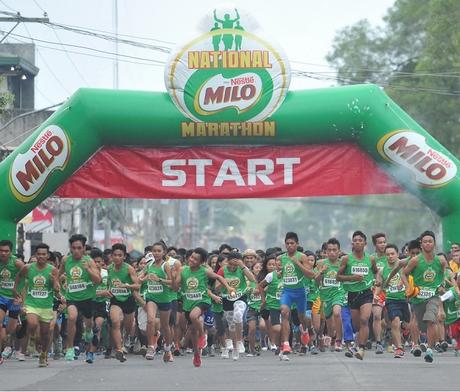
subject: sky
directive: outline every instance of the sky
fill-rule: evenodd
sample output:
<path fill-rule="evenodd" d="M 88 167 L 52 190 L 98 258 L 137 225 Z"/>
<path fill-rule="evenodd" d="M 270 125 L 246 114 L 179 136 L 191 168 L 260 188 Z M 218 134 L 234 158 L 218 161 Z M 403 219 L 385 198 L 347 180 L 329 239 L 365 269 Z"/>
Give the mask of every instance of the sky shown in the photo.
<path fill-rule="evenodd" d="M 46 11 L 51 22 L 97 33 L 104 31 L 106 35 L 114 36 L 114 3 L 118 5 L 118 32 L 121 38 L 143 44 L 148 44 L 149 48 L 123 44 L 118 45 L 119 58 L 118 67 L 118 87 L 122 89 L 156 91 L 165 91 L 162 63 L 169 55 L 151 47 L 172 48 L 175 44 L 194 38 L 190 34 L 203 16 L 222 2 L 207 0 L 95 0 L 0 0 L 0 11 L 19 12 L 25 17 L 42 17 Z M 231 1 L 236 7 L 248 10 L 286 52 L 293 69 L 308 71 L 333 71 L 327 64 L 325 57 L 331 50 L 334 37 L 339 30 L 362 19 L 368 19 L 372 26 L 382 25 L 382 18 L 395 0 L 251 0 L 239 1 Z M 116 84 L 114 74 L 115 43 L 89 35 L 78 34 L 56 27 L 52 28 L 42 24 L 28 23 L 19 25 L 5 42 L 31 42 L 32 37 L 36 44 L 36 64 L 40 69 L 36 82 L 36 109 L 43 108 L 63 101 L 81 87 L 113 89 Z M 334 80 L 321 81 L 309 78 L 293 77 L 291 83 L 290 90 L 318 88 L 336 85 Z M 13 27 L 12 23 L 0 22 L 0 30 L 7 31 Z"/>

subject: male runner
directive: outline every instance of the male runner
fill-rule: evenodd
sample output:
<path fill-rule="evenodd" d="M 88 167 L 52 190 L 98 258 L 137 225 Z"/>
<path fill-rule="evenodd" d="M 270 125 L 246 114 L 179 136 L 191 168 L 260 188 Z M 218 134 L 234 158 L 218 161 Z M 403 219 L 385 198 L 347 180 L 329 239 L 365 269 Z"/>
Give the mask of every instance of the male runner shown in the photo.
<path fill-rule="evenodd" d="M 381 342 L 382 336 L 382 316 L 383 310 L 385 306 L 385 292 L 379 289 L 379 296 L 374 295 L 374 299 L 372 307 L 372 311 L 373 319 L 372 321 L 374 337 L 376 342 L 376 354 L 384 354 L 383 346 Z M 386 263 L 387 259 L 385 253 L 386 243 L 386 235 L 383 233 L 377 233 L 372 236 L 373 244 L 375 248 L 374 256 L 376 265 L 379 271 L 382 271 Z M 376 289 L 374 288 L 374 294 Z"/>

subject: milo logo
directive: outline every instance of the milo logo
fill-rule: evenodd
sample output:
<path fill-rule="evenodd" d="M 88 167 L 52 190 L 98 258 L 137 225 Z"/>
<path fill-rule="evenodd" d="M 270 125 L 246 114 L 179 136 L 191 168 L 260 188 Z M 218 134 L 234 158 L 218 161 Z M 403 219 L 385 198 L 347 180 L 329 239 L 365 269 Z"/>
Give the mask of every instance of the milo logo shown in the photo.
<path fill-rule="evenodd" d="M 72 279 L 73 280 L 77 280 L 81 278 L 82 274 L 82 269 L 80 267 L 76 266 L 70 269 L 70 275 Z"/>
<path fill-rule="evenodd" d="M 240 279 L 237 277 L 233 278 L 226 278 L 226 280 L 229 286 L 233 288 L 238 288 L 240 284 Z"/>
<path fill-rule="evenodd" d="M 38 288 L 42 288 L 45 286 L 46 282 L 46 278 L 40 275 L 38 275 L 33 278 L 33 283 L 34 287 Z"/>
<path fill-rule="evenodd" d="M 434 281 L 436 276 L 436 274 L 433 270 L 429 269 L 424 272 L 423 277 L 424 281 L 430 283 Z"/>
<path fill-rule="evenodd" d="M 188 290 L 193 291 L 197 289 L 199 284 L 199 280 L 193 277 L 189 277 L 186 282 L 186 287 L 187 285 Z"/>
<path fill-rule="evenodd" d="M 2 269 L 0 273 L 0 276 L 2 280 L 8 280 L 11 276 L 11 274 L 9 270 L 5 268 L 6 269 Z"/>
<path fill-rule="evenodd" d="M 296 272 L 295 271 L 294 265 L 290 264 L 288 264 L 286 265 L 284 270 L 286 275 L 292 275 Z"/>
<path fill-rule="evenodd" d="M 172 100 L 183 114 L 194 122 L 238 122 L 261 121 L 270 116 L 283 102 L 290 83 L 290 69 L 285 55 L 274 43 L 267 40 L 263 31 L 255 20 L 247 13 L 238 8 L 220 7 L 207 14 L 196 33 L 197 37 L 174 50 L 165 68 L 165 83 Z"/>

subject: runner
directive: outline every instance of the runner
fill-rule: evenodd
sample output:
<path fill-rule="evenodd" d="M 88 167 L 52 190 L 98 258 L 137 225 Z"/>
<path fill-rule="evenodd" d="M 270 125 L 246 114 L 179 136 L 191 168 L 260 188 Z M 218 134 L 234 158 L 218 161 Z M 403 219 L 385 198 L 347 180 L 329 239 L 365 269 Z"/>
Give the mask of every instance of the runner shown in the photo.
<path fill-rule="evenodd" d="M 383 354 L 384 350 L 381 342 L 382 338 L 382 315 L 385 304 L 385 291 L 379 290 L 379 296 L 375 295 L 376 288 L 374 286 L 373 290 L 374 294 L 374 298 L 372 306 L 372 311 L 373 319 L 372 321 L 374 337 L 376 342 L 376 354 Z M 386 263 L 387 259 L 385 254 L 386 244 L 386 235 L 383 233 L 377 233 L 372 236 L 373 244 L 375 248 L 375 263 L 379 271 L 382 271 Z"/>
<path fill-rule="evenodd" d="M 330 238 L 326 244 L 326 254 L 327 258 L 318 262 L 318 267 L 326 266 L 318 279 L 320 284 L 320 298 L 322 303 L 327 325 L 327 330 L 330 337 L 335 336 L 336 338 L 334 349 L 338 352 L 342 352 L 342 307 L 345 297 L 345 293 L 342 283 L 336 280 L 337 273 L 340 267 L 339 255 L 340 253 L 340 242 L 334 238 Z"/>
<path fill-rule="evenodd" d="M 3 345 L 6 335 L 8 335 L 8 340 L 0 358 L 0 364 L 2 364 L 4 359 L 9 358 L 12 353 L 12 334 L 15 332 L 18 321 L 18 316 L 21 309 L 20 301 L 14 298 L 13 290 L 15 281 L 17 275 L 24 265 L 24 263 L 16 258 L 12 253 L 13 245 L 11 241 L 7 240 L 1 240 L 0 243 L 0 350 Z M 8 313 L 8 321 L 6 327 L 2 327 L 7 313 Z"/>
<path fill-rule="evenodd" d="M 119 243 L 112 245 L 112 263 L 108 269 L 108 288 L 111 294 L 110 305 L 110 316 L 113 342 L 115 347 L 115 358 L 121 362 L 125 362 L 127 359 L 122 347 L 122 322 L 125 331 L 130 334 L 134 324 L 134 314 L 136 307 L 136 299 L 144 306 L 145 302 L 136 291 L 140 290 L 140 284 L 135 270 L 132 266 L 125 262 L 126 256 L 126 245 Z"/>
<path fill-rule="evenodd" d="M 60 276 L 65 278 L 67 287 L 66 293 L 67 311 L 67 349 L 65 357 L 67 361 L 73 361 L 75 356 L 74 343 L 77 319 L 79 312 L 83 316 L 84 328 L 84 339 L 88 346 L 86 357 L 86 361 L 91 364 L 94 360 L 94 355 L 95 347 L 91 344 L 93 334 L 92 330 L 93 322 L 94 300 L 96 296 L 96 285 L 101 284 L 101 276 L 97 267 L 91 257 L 85 254 L 85 246 L 87 238 L 80 234 L 76 234 L 69 238 L 70 248 L 70 255 L 64 257 L 59 271 Z"/>
<path fill-rule="evenodd" d="M 343 282 L 344 289 L 348 292 L 348 302 L 352 316 L 352 320 L 355 330 L 358 330 L 358 351 L 353 350 L 353 353 L 356 358 L 363 360 L 365 352 L 365 348 L 369 334 L 369 320 L 372 310 L 373 295 L 371 289 L 377 269 L 375 262 L 375 258 L 366 254 L 364 250 L 365 249 L 367 237 L 362 231 L 355 231 L 352 236 L 352 253 L 342 257 L 341 261 L 341 265 L 337 273 L 336 280 Z"/>
<path fill-rule="evenodd" d="M 437 293 L 444 279 L 444 272 L 447 265 L 446 259 L 442 256 L 436 256 L 434 253 L 436 243 L 434 233 L 430 231 L 424 231 L 421 236 L 421 246 L 422 252 L 418 256 L 411 258 L 404 270 L 405 277 L 412 276 L 416 290 L 416 295 L 413 299 L 413 309 L 416 316 L 418 327 L 420 331 L 427 334 L 427 340 L 428 346 L 424 358 L 426 362 L 433 363 L 433 354 L 432 350 L 434 346 L 436 338 L 436 325 L 438 318 L 439 308 L 441 301 Z"/>
<path fill-rule="evenodd" d="M 446 293 L 441 296 L 441 301 L 443 302 L 446 315 L 446 325 L 449 326 L 451 337 L 456 340 L 455 354 L 456 358 L 460 356 L 460 272 L 455 275 L 456 284 L 449 289 Z"/>
<path fill-rule="evenodd" d="M 386 306 L 391 324 L 392 339 L 396 349 L 394 353 L 394 358 L 402 358 L 404 355 L 404 347 L 401 340 L 401 327 L 406 328 L 410 320 L 410 313 L 406 296 L 406 290 L 409 285 L 404 275 L 400 272 L 396 272 L 393 276 L 390 281 L 387 280 L 391 272 L 398 266 L 399 258 L 398 249 L 396 245 L 388 244 L 385 249 L 387 261 L 382 270 L 379 270 L 376 279 L 376 288 L 374 296 L 381 299 L 380 294 L 383 289 L 386 293 Z M 385 286 L 384 282 L 389 282 Z"/>
<path fill-rule="evenodd" d="M 256 334 L 257 324 L 259 327 L 260 335 L 264 335 L 265 327 L 264 319 L 260 317 L 260 307 L 262 298 L 256 281 L 249 281 L 248 296 L 248 309 L 246 318 L 248 327 L 248 341 L 249 351 L 246 357 L 253 357 L 261 354 L 256 349 Z M 261 269 L 261 264 L 257 262 L 252 265 L 252 272 L 255 278 L 257 277 Z"/>
<path fill-rule="evenodd" d="M 25 265 L 17 275 L 15 281 L 15 285 L 13 291 L 16 298 L 20 298 L 21 296 L 17 289 L 21 280 L 26 280 L 26 294 L 24 302 L 27 321 L 27 333 L 28 337 L 33 336 L 39 326 L 40 343 L 39 348 L 39 367 L 46 367 L 48 364 L 48 359 L 50 323 L 54 318 L 53 307 L 53 290 L 61 302 L 65 304 L 65 299 L 61 294 L 61 289 L 59 283 L 58 270 L 48 262 L 49 256 L 49 246 L 43 243 L 36 246 L 36 252 L 37 262 Z"/>
<path fill-rule="evenodd" d="M 230 336 L 233 342 L 233 350 L 232 352 L 233 360 L 239 360 L 239 354 L 245 353 L 245 349 L 243 341 L 243 318 L 247 308 L 247 280 L 255 283 L 255 278 L 249 268 L 244 264 L 242 254 L 233 251 L 228 254 L 228 264 L 219 270 L 217 274 L 225 279 L 229 287 L 233 287 L 235 294 L 229 293 L 225 287 L 221 289 L 223 301 L 224 316 L 227 322 L 229 328 Z M 219 289 L 219 284 L 217 284 L 217 289 Z"/>
<path fill-rule="evenodd" d="M 195 248 L 189 258 L 189 264 L 182 267 L 181 273 L 176 276 L 176 281 L 174 282 L 173 289 L 177 289 L 180 287 L 183 294 L 183 309 L 185 313 L 185 317 L 189 325 L 194 352 L 193 363 L 195 367 L 201 367 L 201 350 L 205 345 L 206 337 L 204 333 L 203 322 L 201 317 L 211 305 L 211 301 L 208 292 L 208 278 L 217 279 L 227 290 L 230 294 L 236 292 L 233 288 L 229 286 L 224 278 L 216 274 L 209 268 L 203 265 L 207 258 L 207 252 L 202 248 Z"/>
<path fill-rule="evenodd" d="M 305 287 L 304 276 L 312 279 L 316 279 L 318 275 L 304 265 L 308 263 L 306 254 L 297 251 L 299 244 L 298 235 L 293 232 L 288 232 L 285 237 L 285 244 L 287 252 L 280 256 L 283 278 L 283 289 L 280 300 L 281 308 L 281 336 L 282 346 L 280 356 L 281 360 L 288 360 L 287 355 L 292 352 L 289 342 L 290 328 L 290 315 L 292 303 L 296 304 L 297 311 L 300 323 L 301 341 L 302 345 L 307 345 L 309 340 L 308 329 L 308 323 L 306 315 L 307 305 L 307 301 L 305 293 Z"/>
<path fill-rule="evenodd" d="M 147 289 L 145 295 L 147 318 L 147 336 L 149 344 L 145 358 L 148 360 L 153 360 L 155 355 L 157 342 L 156 341 L 158 331 L 155 328 L 155 320 L 157 312 L 159 312 L 160 318 L 160 329 L 164 342 L 164 354 L 163 358 L 164 362 L 173 362 L 173 357 L 171 351 L 171 347 L 172 339 L 170 325 L 171 304 L 173 299 L 171 287 L 172 283 L 172 275 L 170 263 L 165 261 L 167 257 L 166 252 L 167 248 L 163 242 L 158 242 L 152 245 L 152 251 L 153 259 L 148 259 L 144 271 L 139 278 L 141 282 L 147 282 Z"/>

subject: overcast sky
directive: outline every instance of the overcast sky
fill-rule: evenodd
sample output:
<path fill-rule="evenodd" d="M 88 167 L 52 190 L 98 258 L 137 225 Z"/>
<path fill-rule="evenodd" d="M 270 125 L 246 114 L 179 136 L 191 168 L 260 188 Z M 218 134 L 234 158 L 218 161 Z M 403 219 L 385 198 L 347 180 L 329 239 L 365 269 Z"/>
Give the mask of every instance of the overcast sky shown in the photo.
<path fill-rule="evenodd" d="M 372 25 L 382 24 L 382 17 L 395 0 L 237 0 L 232 3 L 251 12 L 266 31 L 270 33 L 286 51 L 292 68 L 310 71 L 330 71 L 324 56 L 330 51 L 333 38 L 338 30 L 361 19 L 368 19 Z M 29 23 L 19 25 L 7 42 L 31 42 L 30 37 L 37 39 L 36 64 L 40 69 L 36 82 L 36 109 L 63 101 L 80 87 L 114 88 L 114 69 L 113 62 L 115 47 L 113 42 L 42 25 Z M 133 37 L 120 37 L 140 43 L 168 47 L 191 38 L 190 33 L 203 15 L 222 2 L 207 0 L 118 0 L 118 32 Z M 87 29 L 103 30 L 112 36 L 114 32 L 113 15 L 113 0 L 0 0 L 0 11 L 14 12 L 18 11 L 25 17 L 41 17 L 46 10 L 51 22 Z M 168 55 L 156 50 L 120 44 L 118 53 L 136 58 L 120 57 L 119 68 L 119 89 L 165 91 L 163 76 L 163 65 L 154 61 L 165 61 Z M 291 80 L 291 89 L 303 89 L 332 86 L 336 83 L 332 80 L 323 81 L 296 77 Z M 13 27 L 13 23 L 0 23 L 0 30 L 6 31 Z M 77 47 L 65 47 L 59 43 L 83 46 L 94 50 Z M 76 54 L 72 52 L 86 53 L 91 55 Z"/>

